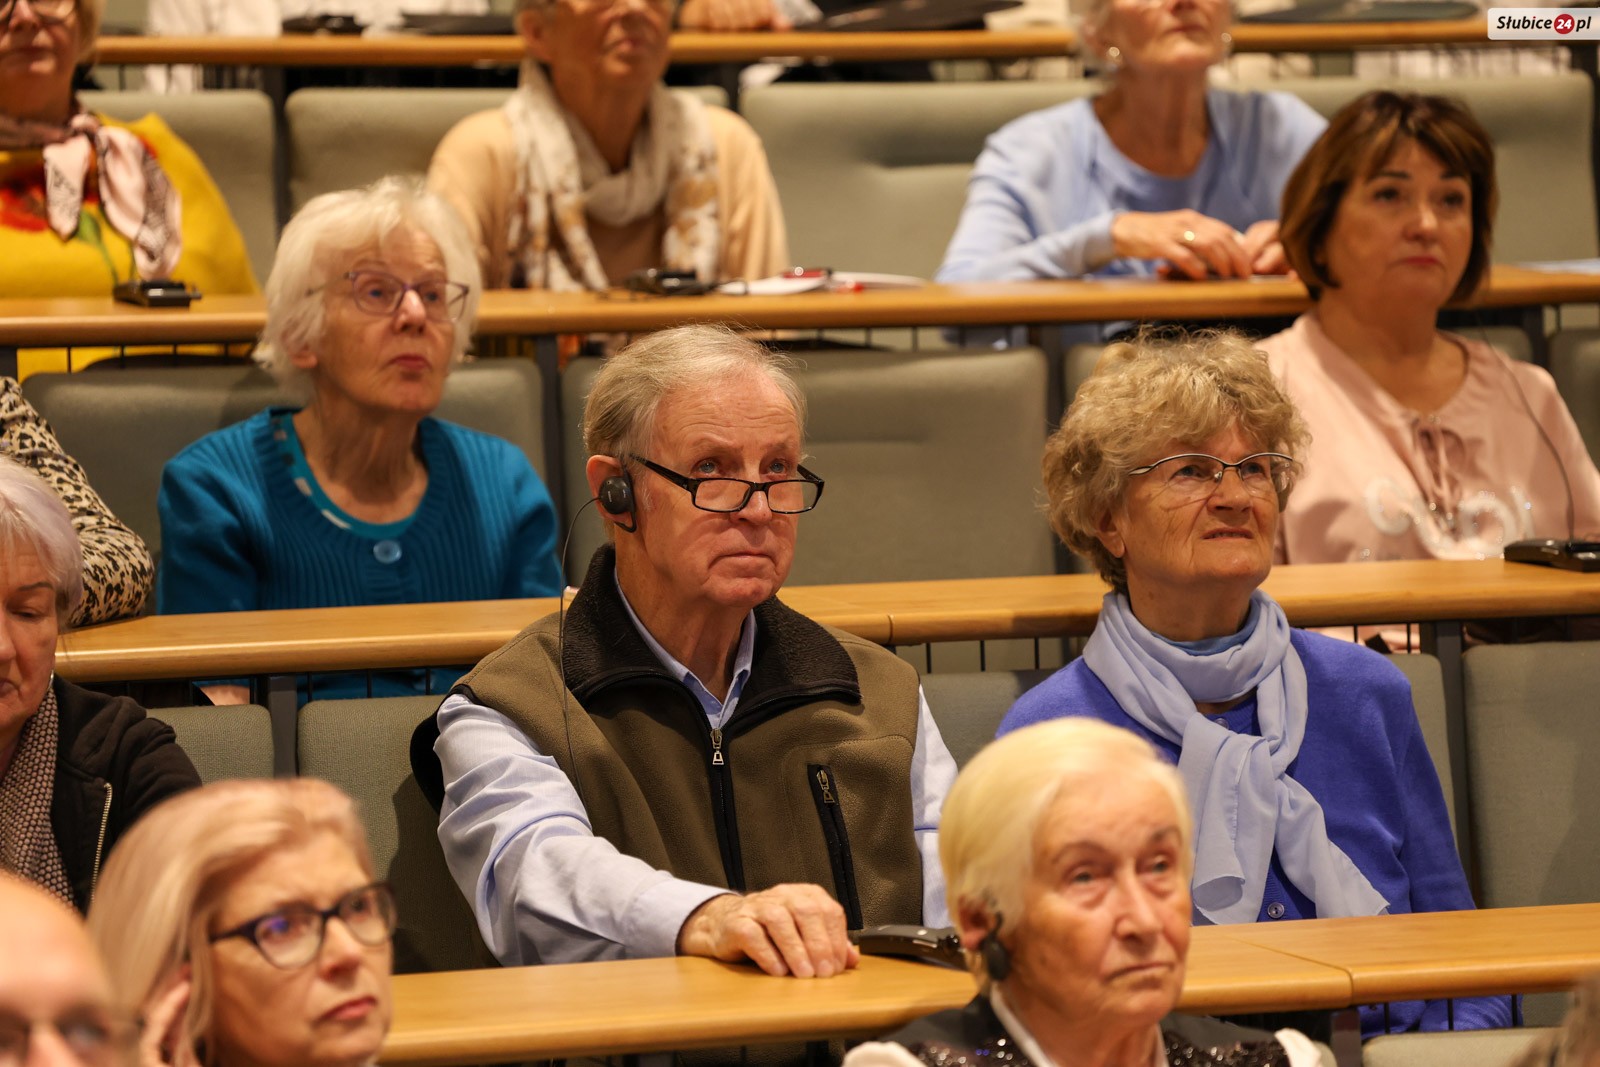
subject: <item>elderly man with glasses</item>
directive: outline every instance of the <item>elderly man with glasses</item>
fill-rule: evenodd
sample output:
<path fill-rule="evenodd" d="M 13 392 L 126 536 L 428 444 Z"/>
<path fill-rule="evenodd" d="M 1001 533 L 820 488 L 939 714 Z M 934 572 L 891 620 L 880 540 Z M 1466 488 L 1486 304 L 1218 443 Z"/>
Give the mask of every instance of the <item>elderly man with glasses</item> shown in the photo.
<path fill-rule="evenodd" d="M 419 733 L 413 752 L 419 781 L 443 790 L 440 835 L 447 860 L 492 950 L 506 964 L 685 954 L 754 962 L 770 973 L 826 977 L 855 965 L 846 930 L 887 923 L 946 923 L 936 842 L 938 811 L 956 769 L 928 712 L 913 668 L 876 644 L 818 625 L 775 599 L 791 565 L 799 517 L 821 501 L 824 482 L 802 464 L 804 400 L 783 359 L 723 329 L 687 327 L 648 336 L 607 361 L 586 402 L 587 480 L 609 532 L 569 610 L 533 624 L 467 675 Z"/>

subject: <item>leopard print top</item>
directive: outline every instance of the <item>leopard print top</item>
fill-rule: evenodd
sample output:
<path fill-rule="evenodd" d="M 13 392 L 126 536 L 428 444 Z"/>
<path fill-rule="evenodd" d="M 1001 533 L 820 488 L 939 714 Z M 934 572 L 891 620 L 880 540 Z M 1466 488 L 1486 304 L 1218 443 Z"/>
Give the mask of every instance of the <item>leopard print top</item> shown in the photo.
<path fill-rule="evenodd" d="M 72 623 L 77 626 L 137 615 L 143 611 L 149 595 L 154 567 L 142 538 L 115 517 L 89 483 L 88 477 L 78 462 L 64 452 L 51 428 L 22 396 L 18 381 L 0 376 L 0 451 L 32 469 L 54 490 L 67 507 L 80 540 L 83 558 L 84 600 Z"/>

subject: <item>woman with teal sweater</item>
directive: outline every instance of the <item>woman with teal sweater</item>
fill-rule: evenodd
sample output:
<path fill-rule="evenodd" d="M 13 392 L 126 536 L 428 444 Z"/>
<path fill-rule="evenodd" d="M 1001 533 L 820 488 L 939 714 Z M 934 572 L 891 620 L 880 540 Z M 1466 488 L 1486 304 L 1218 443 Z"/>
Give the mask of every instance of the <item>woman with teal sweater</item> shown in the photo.
<path fill-rule="evenodd" d="M 448 205 L 402 180 L 385 180 L 370 188 L 316 197 L 285 228 L 267 291 L 268 317 L 256 356 L 304 406 L 272 409 L 200 439 L 167 464 L 160 494 L 163 552 L 156 596 L 161 614 L 552 596 L 561 588 L 554 508 L 548 492 L 519 449 L 501 439 L 432 418 L 448 374 L 471 336 L 481 285 L 474 250 Z M 395 672 L 371 677 L 373 696 L 421 692 L 427 683 L 420 672 Z M 367 694 L 365 676 L 318 676 L 309 694 L 321 698 Z M 243 686 L 213 685 L 206 690 L 218 703 L 246 700 Z"/>

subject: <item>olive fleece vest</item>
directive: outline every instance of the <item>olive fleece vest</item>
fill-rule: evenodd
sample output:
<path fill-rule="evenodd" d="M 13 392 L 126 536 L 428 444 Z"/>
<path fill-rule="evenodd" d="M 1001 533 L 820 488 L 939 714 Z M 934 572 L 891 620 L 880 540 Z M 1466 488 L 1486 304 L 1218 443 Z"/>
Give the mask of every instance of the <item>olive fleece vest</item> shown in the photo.
<path fill-rule="evenodd" d="M 914 668 L 873 643 L 823 627 L 772 599 L 757 607 L 753 667 L 731 720 L 715 731 L 694 695 L 662 666 L 630 621 L 615 584 L 613 548 L 601 548 L 565 618 L 565 653 L 559 652 L 557 616 L 538 621 L 479 664 L 455 689 L 516 722 L 540 751 L 553 757 L 577 789 L 595 832 L 621 850 L 681 879 L 753 892 L 784 882 L 819 883 L 844 905 L 850 926 L 921 922 L 923 873 L 914 837 L 909 781 L 918 717 L 918 680 Z"/>

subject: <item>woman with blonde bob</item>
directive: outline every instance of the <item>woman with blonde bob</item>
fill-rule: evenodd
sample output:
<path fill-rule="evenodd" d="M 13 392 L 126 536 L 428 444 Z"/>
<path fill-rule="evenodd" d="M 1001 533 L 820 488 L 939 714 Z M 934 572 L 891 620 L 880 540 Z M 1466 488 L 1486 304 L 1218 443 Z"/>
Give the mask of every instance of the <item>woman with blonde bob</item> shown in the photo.
<path fill-rule="evenodd" d="M 939 842 L 949 905 L 981 993 L 963 1009 L 942 1012 L 917 1021 L 885 1042 L 860 1046 L 846 1058 L 845 1067 L 914 1067 L 965 1062 L 1005 1062 L 1018 1067 L 1102 1067 L 1194 1062 L 1201 1048 L 1208 1064 L 1303 1065 L 1319 1063 L 1318 1050 L 1303 1034 L 1285 1030 L 1275 1035 L 1173 1013 L 1182 989 L 1190 931 L 1191 818 L 1179 773 L 1137 735 L 1088 719 L 1066 719 L 1029 727 L 991 743 L 962 770 L 945 803 Z"/>
<path fill-rule="evenodd" d="M 1137 733 L 1176 763 L 1197 821 L 1191 896 L 1197 924 L 1469 909 L 1473 902 L 1457 855 L 1441 790 L 1401 672 L 1370 649 L 1289 627 L 1281 607 L 1259 588 L 1271 569 L 1279 516 L 1295 484 L 1307 432 L 1260 353 L 1237 334 L 1205 333 L 1167 338 L 1148 335 L 1109 347 L 1045 449 L 1043 473 L 1052 524 L 1067 546 L 1088 557 L 1111 587 L 1084 655 L 1020 698 L 1001 725 L 1000 733 L 1061 716 L 1092 717 Z M 1446 1028 L 1449 1008 L 1443 1001 L 1363 1009 L 1363 1032 Z M 1506 1000 L 1457 1000 L 1455 1028 L 1509 1025 Z"/>
<path fill-rule="evenodd" d="M 388 887 L 376 882 L 362 827 L 352 801 L 331 784 L 313 779 L 216 782 L 158 807 L 115 848 L 102 877 L 89 918 L 90 930 L 125 1007 L 145 1018 L 140 1067 L 354 1067 L 374 1061 L 389 1026 L 394 902 Z"/>
<path fill-rule="evenodd" d="M 560 589 L 554 503 L 524 454 L 506 440 L 433 418 L 452 367 L 461 360 L 471 337 L 481 285 L 476 257 L 458 218 L 444 200 L 403 179 L 385 179 L 370 187 L 316 197 L 285 228 L 267 290 L 268 315 L 257 356 L 301 406 L 273 408 L 199 440 L 169 462 L 162 477 L 160 509 L 164 554 L 157 589 L 158 612 L 181 613 L 515 598 L 551 595 Z M 375 677 L 377 696 L 421 691 L 416 676 Z M 320 696 L 367 695 L 364 680 L 318 684 Z"/>

